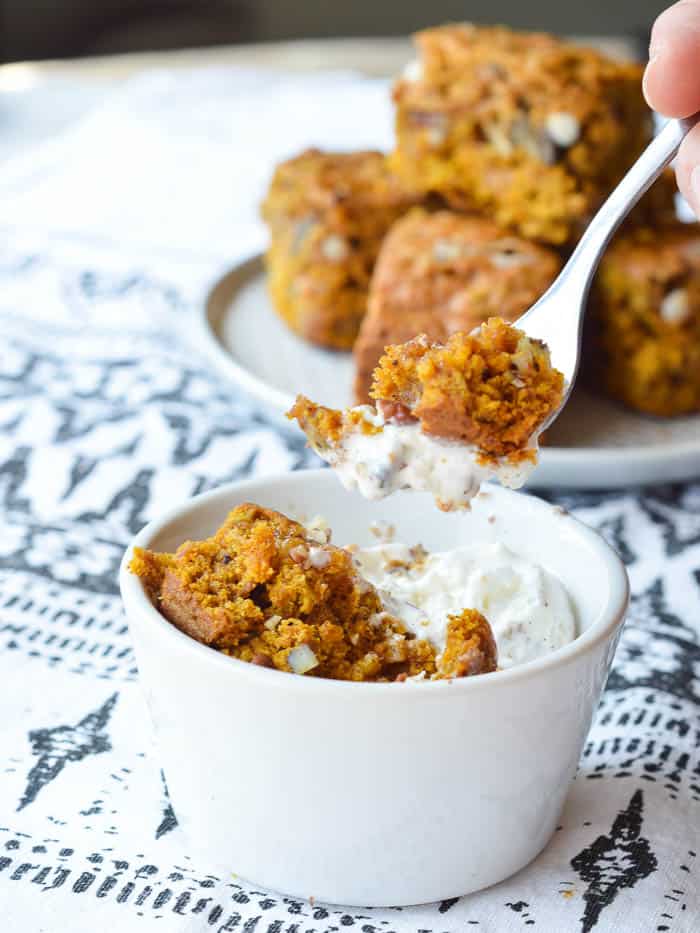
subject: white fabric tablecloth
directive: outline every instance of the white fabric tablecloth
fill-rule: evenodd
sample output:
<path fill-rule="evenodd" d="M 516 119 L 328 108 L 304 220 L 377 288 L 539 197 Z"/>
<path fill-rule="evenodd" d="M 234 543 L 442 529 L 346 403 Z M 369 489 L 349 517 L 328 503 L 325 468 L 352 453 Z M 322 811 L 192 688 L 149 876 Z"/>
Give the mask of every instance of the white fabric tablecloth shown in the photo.
<path fill-rule="evenodd" d="M 237 878 L 211 875 L 207 865 L 191 861 L 158 764 L 116 584 L 117 564 L 131 535 L 171 503 L 243 475 L 291 469 L 312 462 L 300 444 L 280 436 L 236 391 L 212 374 L 197 347 L 191 324 L 208 285 L 229 263 L 259 248 L 264 238 L 255 210 L 275 161 L 308 144 L 349 148 L 391 145 L 390 109 L 384 83 L 341 74 L 305 77 L 219 69 L 177 74 L 153 73 L 133 79 L 66 134 L 4 163 L 0 176 L 0 424 L 0 684 L 0 929 L 5 933 L 86 933 L 96 931 L 259 931 L 263 933 L 331 933 L 345 927 L 368 933 L 400 931 L 630 931 L 696 931 L 700 928 L 698 888 L 698 802 L 700 798 L 700 484 L 551 497 L 606 534 L 628 563 L 634 596 L 615 665 L 557 833 L 545 852 L 518 876 L 474 896 L 411 909 L 373 910 L 320 905 L 263 891 Z"/>

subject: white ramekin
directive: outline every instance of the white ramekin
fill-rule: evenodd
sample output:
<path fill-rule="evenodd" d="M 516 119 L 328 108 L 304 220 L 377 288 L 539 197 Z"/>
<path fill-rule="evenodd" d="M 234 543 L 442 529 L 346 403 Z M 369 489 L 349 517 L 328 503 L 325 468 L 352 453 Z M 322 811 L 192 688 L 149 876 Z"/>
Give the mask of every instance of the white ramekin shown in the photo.
<path fill-rule="evenodd" d="M 622 562 L 598 534 L 544 501 L 493 487 L 478 496 L 470 512 L 443 514 L 425 497 L 402 493 L 375 504 L 343 490 L 329 470 L 313 470 L 231 485 L 186 502 L 141 530 L 133 545 L 171 551 L 183 541 L 209 536 L 233 506 L 249 500 L 303 519 L 324 515 L 338 544 L 372 542 L 370 523 L 383 519 L 396 527 L 396 540 L 442 550 L 470 540 L 499 541 L 544 566 L 564 583 L 576 607 L 580 632 L 577 640 L 541 659 L 495 674 L 452 681 L 397 684 L 359 684 L 294 676 L 233 660 L 192 640 L 166 621 L 149 602 L 138 579 L 127 571 L 131 546 L 121 568 L 121 590 L 136 651 L 140 674 L 174 808 L 195 852 L 209 866 L 285 893 L 337 903 L 370 906 L 399 906 L 459 896 L 498 882 L 520 869 L 540 852 L 553 833 L 610 665 L 628 602 L 628 581 Z"/>

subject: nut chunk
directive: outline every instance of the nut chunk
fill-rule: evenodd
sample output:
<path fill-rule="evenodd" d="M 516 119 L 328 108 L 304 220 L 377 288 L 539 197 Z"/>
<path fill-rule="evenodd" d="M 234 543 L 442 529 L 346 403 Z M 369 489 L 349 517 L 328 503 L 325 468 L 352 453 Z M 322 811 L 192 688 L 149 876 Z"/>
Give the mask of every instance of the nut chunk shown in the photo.
<path fill-rule="evenodd" d="M 614 61 L 596 51 L 579 47 L 545 34 L 514 32 L 502 27 L 479 28 L 469 24 L 451 24 L 417 33 L 419 60 L 395 85 L 397 147 L 392 157 L 392 167 L 416 190 L 441 194 L 454 209 L 478 210 L 527 237 L 553 243 L 570 242 L 651 139 L 651 120 L 641 92 L 641 65 Z"/>
<path fill-rule="evenodd" d="M 387 345 L 402 343 L 424 332 L 430 341 L 444 342 L 455 332 L 469 332 L 495 315 L 507 321 L 514 321 L 536 302 L 553 281 L 560 268 L 560 258 L 553 249 L 529 242 L 505 230 L 487 219 L 444 210 L 429 213 L 417 207 L 394 224 L 383 243 L 371 282 L 367 312 L 353 350 L 356 366 L 355 395 L 357 403 L 368 402 L 373 372 Z"/>
<path fill-rule="evenodd" d="M 588 347 L 584 360 L 584 378 L 614 398 L 639 411 L 660 416 L 675 416 L 700 411 L 700 225 L 675 222 L 621 233 L 603 257 L 593 288 Z"/>
<path fill-rule="evenodd" d="M 461 614 L 449 616 L 445 648 L 438 660 L 436 679 L 469 676 L 476 674 L 492 672 L 497 669 L 497 647 L 490 624 L 481 613 L 473 609 L 465 609 Z"/>
<path fill-rule="evenodd" d="M 564 377 L 551 366 L 547 347 L 500 319 L 492 318 L 475 335 L 455 334 L 444 345 L 431 343 L 423 336 L 387 349 L 375 372 L 371 395 L 377 407 L 361 406 L 342 412 L 319 406 L 300 396 L 287 416 L 298 421 L 313 448 L 336 469 L 345 486 L 358 489 L 369 498 L 380 498 L 403 488 L 432 491 L 440 508 L 466 507 L 484 479 L 495 474 L 504 485 L 520 486 L 536 463 L 538 432 L 563 399 Z"/>
<path fill-rule="evenodd" d="M 329 544 L 326 534 L 305 527 L 279 513 L 250 503 L 236 507 L 210 539 L 183 543 L 173 555 L 136 549 L 129 569 L 141 578 L 152 601 L 164 616 L 186 634 L 235 658 L 283 671 L 344 680 L 387 680 L 435 672 L 435 648 L 428 640 L 416 638 L 397 617 L 386 611 L 376 588 L 361 578 L 348 551 Z"/>
<path fill-rule="evenodd" d="M 294 332 L 313 343 L 335 349 L 351 349 L 365 311 L 370 276 L 383 237 L 393 221 L 418 201 L 389 170 L 386 157 L 378 152 L 335 153 L 307 150 L 277 167 L 261 210 L 270 230 L 271 243 L 266 257 L 269 289 L 277 312 Z"/>

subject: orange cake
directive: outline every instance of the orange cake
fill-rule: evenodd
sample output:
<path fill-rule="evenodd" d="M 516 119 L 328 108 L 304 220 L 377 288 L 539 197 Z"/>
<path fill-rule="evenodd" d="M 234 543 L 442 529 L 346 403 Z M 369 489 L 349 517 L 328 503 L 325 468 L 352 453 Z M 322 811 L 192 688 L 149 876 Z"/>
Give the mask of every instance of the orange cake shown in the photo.
<path fill-rule="evenodd" d="M 644 228 L 624 232 L 617 237 L 602 259 L 591 296 L 591 319 L 587 339 L 588 346 L 584 361 L 584 375 L 591 384 L 632 408 L 654 415 L 671 416 L 700 411 L 700 226 L 675 222 L 652 229 Z"/>
<path fill-rule="evenodd" d="M 302 337 L 318 345 L 335 349 L 351 349 L 366 308 L 368 284 L 382 239 L 392 222 L 418 201 L 389 170 L 385 156 L 378 152 L 330 153 L 310 148 L 277 167 L 261 211 L 272 236 L 266 258 L 269 290 L 276 310 L 291 329 Z"/>
<path fill-rule="evenodd" d="M 209 539 L 184 542 L 175 553 L 156 553 L 136 548 L 129 569 L 140 577 L 154 605 L 173 624 L 193 638 L 231 656 L 258 665 L 299 674 L 356 681 L 404 680 L 410 677 L 453 678 L 496 670 L 496 647 L 490 627 L 483 615 L 471 609 L 450 617 L 442 656 L 428 639 L 417 637 L 383 602 L 376 588 L 360 576 L 350 551 L 331 545 L 329 532 L 321 527 L 306 527 L 277 512 L 246 503 L 234 509 L 223 524 Z"/>
<path fill-rule="evenodd" d="M 460 616 L 450 616 L 447 628 L 447 636 L 445 649 L 440 658 L 439 669 L 442 677 L 461 677 L 494 671 L 497 667 L 497 653 L 496 644 L 491 627 L 483 615 L 475 610 L 465 610 Z"/>
<path fill-rule="evenodd" d="M 551 243 L 570 242 L 651 138 L 650 112 L 643 101 L 640 65 L 614 61 L 599 52 L 574 45 L 546 34 L 515 32 L 503 27 L 478 27 L 468 24 L 452 24 L 419 32 L 416 37 L 419 59 L 394 86 L 397 143 L 391 166 L 417 191 L 439 193 L 456 209 L 482 211 L 498 223 L 516 229 L 525 236 Z"/>
<path fill-rule="evenodd" d="M 456 333 L 444 345 L 431 343 L 422 335 L 404 344 L 388 347 L 376 370 L 370 394 L 377 407 L 361 406 L 343 411 L 324 408 L 300 395 L 287 417 L 297 420 L 313 448 L 337 470 L 343 483 L 371 498 L 380 498 L 404 487 L 431 491 L 442 509 L 465 506 L 488 475 L 497 475 L 506 485 L 519 486 L 536 462 L 537 435 L 563 398 L 564 376 L 551 366 L 547 347 L 505 322 L 493 317 L 474 335 Z"/>
<path fill-rule="evenodd" d="M 423 431 L 434 436 L 476 445 L 485 458 L 530 456 L 529 439 L 561 401 L 564 377 L 551 367 L 548 350 L 540 342 L 529 339 L 523 332 L 497 318 L 492 318 L 474 335 L 459 333 L 452 336 L 445 345 L 436 345 L 422 339 L 388 348 L 375 372 L 371 395 L 390 418 L 393 411 L 408 412 L 419 421 Z"/>
<path fill-rule="evenodd" d="M 430 341 L 442 342 L 458 331 L 470 332 L 493 315 L 512 322 L 533 304 L 553 281 L 561 266 L 560 256 L 552 249 L 529 242 L 507 231 L 487 219 L 444 210 L 430 213 L 417 207 L 395 223 L 383 243 L 371 282 L 367 314 L 363 321 L 354 349 L 356 369 L 355 396 L 358 403 L 368 402 L 373 372 L 387 345 L 404 343 L 419 334 L 425 334 Z"/>

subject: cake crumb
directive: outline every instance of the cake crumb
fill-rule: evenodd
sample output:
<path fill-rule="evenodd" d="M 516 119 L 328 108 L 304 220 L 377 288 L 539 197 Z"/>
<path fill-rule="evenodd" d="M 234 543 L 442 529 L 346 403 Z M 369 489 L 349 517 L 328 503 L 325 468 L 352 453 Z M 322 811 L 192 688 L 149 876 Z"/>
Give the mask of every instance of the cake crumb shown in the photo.
<path fill-rule="evenodd" d="M 370 525 L 370 533 L 382 543 L 389 543 L 393 541 L 395 536 L 395 526 L 383 520 L 380 520 Z"/>

